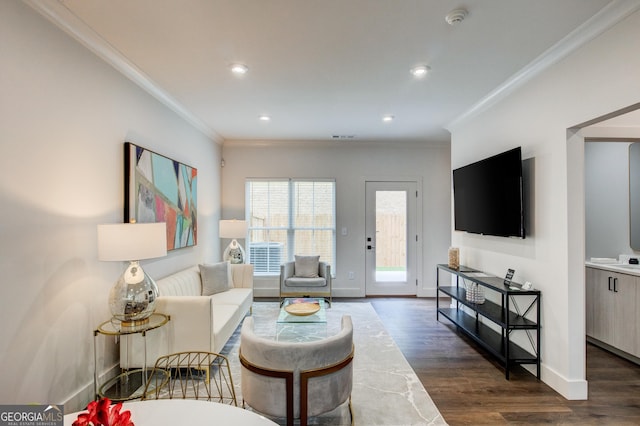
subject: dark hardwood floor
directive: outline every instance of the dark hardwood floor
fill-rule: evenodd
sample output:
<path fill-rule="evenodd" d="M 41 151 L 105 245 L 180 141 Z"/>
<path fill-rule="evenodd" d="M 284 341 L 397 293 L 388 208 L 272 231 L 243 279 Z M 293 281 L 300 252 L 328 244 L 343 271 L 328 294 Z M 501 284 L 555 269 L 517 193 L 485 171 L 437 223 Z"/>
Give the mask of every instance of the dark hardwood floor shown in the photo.
<path fill-rule="evenodd" d="M 520 367 L 513 368 L 510 380 L 506 380 L 501 366 L 474 343 L 456 332 L 447 320 L 436 321 L 436 299 L 412 298 L 371 298 L 348 300 L 370 302 L 421 381 L 449 425 L 553 424 L 590 425 L 640 425 L 640 367 L 592 345 L 587 345 L 587 378 L 589 385 L 589 399 L 584 401 L 569 401 Z"/>

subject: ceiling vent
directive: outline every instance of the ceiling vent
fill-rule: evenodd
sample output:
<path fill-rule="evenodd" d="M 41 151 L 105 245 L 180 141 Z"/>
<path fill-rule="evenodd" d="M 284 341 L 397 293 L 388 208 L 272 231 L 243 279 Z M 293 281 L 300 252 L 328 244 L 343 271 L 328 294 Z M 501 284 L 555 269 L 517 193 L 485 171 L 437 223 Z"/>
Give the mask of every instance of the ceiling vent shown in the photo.
<path fill-rule="evenodd" d="M 459 8 L 461 9 L 455 9 L 448 13 L 445 17 L 446 22 L 450 25 L 454 26 L 457 25 L 463 21 L 467 16 L 468 15 L 468 11 L 463 8 Z"/>

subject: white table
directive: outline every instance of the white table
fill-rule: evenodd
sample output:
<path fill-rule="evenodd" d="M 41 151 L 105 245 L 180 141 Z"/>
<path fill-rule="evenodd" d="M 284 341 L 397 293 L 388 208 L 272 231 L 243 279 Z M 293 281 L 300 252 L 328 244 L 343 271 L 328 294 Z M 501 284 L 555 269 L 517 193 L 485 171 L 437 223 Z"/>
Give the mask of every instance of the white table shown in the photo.
<path fill-rule="evenodd" d="M 185 425 L 196 426 L 218 424 L 241 426 L 273 426 L 275 423 L 253 412 L 245 410 L 239 407 L 213 402 L 198 400 L 169 399 L 165 400 L 153 400 L 129 402 L 124 403 L 121 411 L 130 410 L 132 422 L 137 426 L 166 426 Z M 64 426 L 71 426 L 80 412 L 84 411 L 64 415 Z"/>

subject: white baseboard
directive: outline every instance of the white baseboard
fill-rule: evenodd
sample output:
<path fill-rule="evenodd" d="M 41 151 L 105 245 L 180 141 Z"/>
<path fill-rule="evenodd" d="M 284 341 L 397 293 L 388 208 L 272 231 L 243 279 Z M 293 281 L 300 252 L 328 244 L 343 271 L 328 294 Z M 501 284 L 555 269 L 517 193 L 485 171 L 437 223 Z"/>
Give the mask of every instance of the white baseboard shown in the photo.
<path fill-rule="evenodd" d="M 435 287 L 429 287 L 427 288 L 422 288 L 418 290 L 418 294 L 417 295 L 418 297 L 422 297 L 435 298 L 437 295 L 437 288 Z"/>
<path fill-rule="evenodd" d="M 332 291 L 333 296 L 338 298 L 342 297 L 347 298 L 354 298 L 365 297 L 364 290 L 358 287 L 359 288 L 334 288 Z"/>
<path fill-rule="evenodd" d="M 94 383 L 93 380 L 68 397 L 61 403 L 64 405 L 64 412 L 69 413 L 84 410 L 90 401 L 94 400 Z M 120 368 L 119 363 L 110 368 L 100 376 L 99 381 L 101 384 L 114 377 L 120 373 Z"/>
<path fill-rule="evenodd" d="M 541 366 L 541 380 L 561 395 L 568 400 L 588 400 L 588 382 L 585 380 L 571 380 L 561 375 L 556 371 L 550 368 L 543 363 Z"/>

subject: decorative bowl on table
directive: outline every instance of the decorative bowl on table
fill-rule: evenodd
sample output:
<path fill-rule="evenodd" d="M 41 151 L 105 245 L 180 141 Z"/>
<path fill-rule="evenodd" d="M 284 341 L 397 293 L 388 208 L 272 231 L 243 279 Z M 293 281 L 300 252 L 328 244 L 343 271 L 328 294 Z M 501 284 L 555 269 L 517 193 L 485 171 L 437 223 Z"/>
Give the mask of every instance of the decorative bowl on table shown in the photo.
<path fill-rule="evenodd" d="M 284 308 L 286 312 L 292 315 L 303 316 L 313 315 L 321 309 L 319 303 L 309 302 L 303 302 L 301 303 L 292 303 L 288 305 Z"/>

